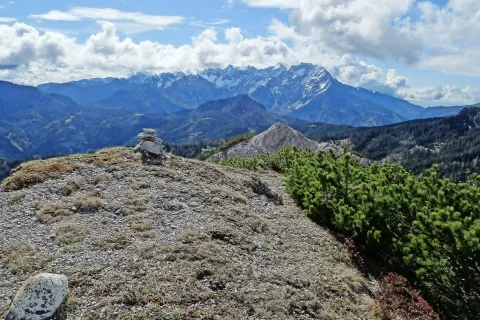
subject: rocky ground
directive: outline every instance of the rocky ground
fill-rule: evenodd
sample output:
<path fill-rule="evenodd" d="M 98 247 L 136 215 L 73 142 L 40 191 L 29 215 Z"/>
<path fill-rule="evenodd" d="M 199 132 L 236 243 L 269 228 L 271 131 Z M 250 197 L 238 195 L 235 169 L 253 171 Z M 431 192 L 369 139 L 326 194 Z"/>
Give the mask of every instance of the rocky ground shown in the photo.
<path fill-rule="evenodd" d="M 376 308 L 372 297 L 373 283 L 365 278 L 353 267 L 347 250 L 320 227 L 308 219 L 284 191 L 282 175 L 271 172 L 254 173 L 191 160 L 172 157 L 162 166 L 145 166 L 130 149 L 115 148 L 96 154 L 79 155 L 26 164 L 2 184 L 0 196 L 0 314 L 6 308 L 23 281 L 31 275 L 41 271 L 64 274 L 69 278 L 70 292 L 68 302 L 69 319 L 376 319 Z M 266 182 L 284 200 L 259 194 L 258 181 Z"/>

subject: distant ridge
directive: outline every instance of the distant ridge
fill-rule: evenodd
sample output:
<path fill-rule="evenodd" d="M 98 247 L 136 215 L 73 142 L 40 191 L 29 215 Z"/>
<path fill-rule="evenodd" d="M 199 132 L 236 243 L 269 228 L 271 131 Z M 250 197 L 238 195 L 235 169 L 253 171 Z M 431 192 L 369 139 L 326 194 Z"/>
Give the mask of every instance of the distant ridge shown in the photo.
<path fill-rule="evenodd" d="M 223 161 L 233 157 L 252 157 L 257 154 L 266 153 L 275 153 L 284 147 L 291 146 L 295 146 L 299 148 L 309 149 L 313 151 L 332 149 L 336 152 L 340 152 L 341 148 L 335 145 L 326 142 L 320 143 L 309 139 L 294 129 L 282 123 L 276 123 L 264 132 L 259 134 L 247 141 L 242 142 L 228 149 L 213 155 L 208 161 L 213 162 Z"/>
<path fill-rule="evenodd" d="M 197 74 L 167 73 L 151 76 L 140 74 L 121 79 L 112 78 L 83 80 L 60 84 L 45 84 L 37 87 L 44 92 L 60 94 L 68 96 L 78 103 L 84 105 L 94 105 L 100 108 L 112 109 L 121 107 L 137 113 L 150 112 L 158 113 L 165 112 L 172 113 L 182 109 L 195 109 L 200 105 L 209 101 L 224 99 L 243 94 L 247 94 L 265 107 L 268 111 L 281 115 L 287 115 L 312 122 L 319 122 L 357 126 L 374 126 L 392 124 L 408 120 L 458 114 L 462 107 L 424 108 L 401 99 L 374 91 L 348 86 L 338 81 L 322 66 L 305 63 L 301 63 L 288 68 L 281 65 L 262 69 L 252 67 L 240 68 L 229 66 L 223 69 L 206 69 Z"/>

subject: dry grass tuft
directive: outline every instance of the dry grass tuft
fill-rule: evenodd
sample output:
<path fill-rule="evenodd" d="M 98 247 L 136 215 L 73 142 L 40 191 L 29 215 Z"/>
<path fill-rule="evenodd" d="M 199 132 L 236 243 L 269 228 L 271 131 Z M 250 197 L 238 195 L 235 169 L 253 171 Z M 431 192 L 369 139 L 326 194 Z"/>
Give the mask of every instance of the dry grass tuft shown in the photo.
<path fill-rule="evenodd" d="M 137 213 L 146 211 L 148 209 L 147 205 L 150 201 L 147 197 L 143 196 L 139 196 L 135 194 L 131 194 L 120 200 L 123 204 L 123 205 L 121 209 L 121 215 L 126 216 L 128 216 L 133 215 Z"/>
<path fill-rule="evenodd" d="M 96 211 L 103 207 L 104 203 L 103 202 L 99 197 L 91 195 L 87 195 L 85 196 L 81 196 L 74 199 L 72 204 L 76 209 L 78 212 L 87 213 L 95 212 Z"/>
<path fill-rule="evenodd" d="M 41 203 L 37 204 L 36 211 L 36 215 L 39 221 L 46 224 L 51 224 L 60 221 L 65 217 L 72 213 L 68 206 L 62 203 Z"/>
<path fill-rule="evenodd" d="M 151 230 L 153 227 L 153 223 L 150 221 L 137 216 L 130 216 L 129 219 L 129 225 L 132 230 L 139 232 L 145 232 Z"/>
<path fill-rule="evenodd" d="M 84 162 L 98 166 L 109 166 L 119 164 L 124 162 L 126 156 L 129 149 L 121 147 L 116 148 L 111 148 L 103 149 L 95 153 L 91 154 L 84 154 L 75 156 L 75 158 Z"/>
<path fill-rule="evenodd" d="M 131 186 L 133 190 L 147 189 L 151 187 L 151 185 L 150 181 L 142 179 L 141 180 L 137 180 L 133 182 Z"/>
<path fill-rule="evenodd" d="M 26 196 L 26 194 L 24 193 L 20 193 L 11 197 L 7 202 L 9 206 L 16 205 L 22 203 Z"/>
<path fill-rule="evenodd" d="M 77 167 L 66 159 L 68 158 L 52 158 L 54 159 L 42 160 L 37 160 L 28 162 L 21 165 L 17 168 L 13 170 L 13 174 L 3 182 L 0 189 L 3 191 L 11 191 L 24 189 L 36 184 L 42 183 L 46 180 L 56 178 L 63 174 L 74 171 Z"/>
<path fill-rule="evenodd" d="M 102 182 L 106 181 L 108 178 L 108 176 L 104 174 L 100 174 L 95 176 L 91 179 L 91 184 L 96 185 L 100 184 Z"/>
<path fill-rule="evenodd" d="M 21 243 L 16 243 L 4 247 L 0 247 L 0 261 L 8 268 L 15 273 L 23 273 L 35 271 L 41 269 L 50 259 L 49 257 L 41 253 L 36 251 L 29 246 L 25 244 Z"/>
<path fill-rule="evenodd" d="M 60 185 L 59 189 L 59 193 L 64 196 L 70 196 L 72 193 L 81 189 L 83 185 L 83 182 L 80 180 L 76 179 L 74 180 L 69 180 L 61 185 Z"/>
<path fill-rule="evenodd" d="M 85 238 L 88 233 L 87 227 L 77 224 L 70 224 L 58 228 L 55 232 L 56 236 L 56 241 L 59 245 L 64 246 L 70 245 L 78 243 L 83 242 Z"/>
<path fill-rule="evenodd" d="M 124 249 L 129 246 L 132 242 L 130 238 L 123 233 L 119 232 L 111 235 L 99 237 L 93 240 L 93 244 L 96 249 L 105 251 L 114 250 L 119 250 Z"/>

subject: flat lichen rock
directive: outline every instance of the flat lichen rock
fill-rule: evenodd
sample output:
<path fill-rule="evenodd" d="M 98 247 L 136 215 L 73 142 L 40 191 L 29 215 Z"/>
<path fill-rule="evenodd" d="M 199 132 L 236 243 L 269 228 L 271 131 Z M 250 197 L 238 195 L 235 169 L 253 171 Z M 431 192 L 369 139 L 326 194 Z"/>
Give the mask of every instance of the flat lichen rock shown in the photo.
<path fill-rule="evenodd" d="M 16 295 L 12 303 L 11 307 L 6 316 L 6 320 L 34 320 L 61 319 L 61 317 L 56 317 L 62 304 L 64 303 L 68 292 L 68 281 L 65 275 L 42 273 L 28 279 L 22 286 Z"/>

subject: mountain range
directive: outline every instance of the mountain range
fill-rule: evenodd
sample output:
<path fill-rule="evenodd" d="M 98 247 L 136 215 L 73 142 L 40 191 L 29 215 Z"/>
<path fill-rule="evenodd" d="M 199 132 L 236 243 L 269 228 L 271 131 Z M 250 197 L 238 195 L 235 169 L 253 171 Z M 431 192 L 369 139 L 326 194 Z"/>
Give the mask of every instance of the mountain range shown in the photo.
<path fill-rule="evenodd" d="M 281 115 L 287 115 L 312 122 L 320 122 L 358 126 L 368 126 L 385 125 L 415 119 L 457 114 L 462 107 L 423 108 L 407 101 L 373 91 L 349 86 L 338 81 L 323 67 L 311 64 L 304 63 L 287 68 L 281 65 L 264 69 L 250 67 L 242 69 L 229 66 L 224 69 L 207 69 L 197 74 L 167 73 L 151 76 L 139 74 L 123 79 L 112 78 L 83 80 L 60 84 L 50 83 L 37 87 L 44 93 L 53 93 L 68 96 L 80 105 L 92 105 L 108 109 L 122 108 L 139 113 L 173 113 L 183 109 L 194 109 L 207 101 L 223 99 L 237 95 L 246 94 L 263 105 L 268 111 Z"/>
<path fill-rule="evenodd" d="M 128 78 L 90 79 L 59 84 L 49 83 L 36 87 L 23 86 L 0 81 L 0 157 L 11 159 L 40 155 L 76 153 L 108 146 L 134 144 L 136 135 L 144 127 L 156 128 L 161 138 L 172 143 L 179 143 L 229 137 L 244 133 L 262 131 L 278 121 L 295 126 L 306 125 L 310 122 L 327 122 L 336 130 L 345 126 L 370 126 L 396 123 L 411 119 L 457 114 L 463 107 L 422 108 L 403 100 L 365 89 L 347 86 L 334 79 L 323 67 L 307 64 L 301 64 L 287 68 L 279 66 L 262 69 L 253 68 L 239 69 L 230 66 L 224 69 L 207 69 L 198 74 L 167 73 L 151 76 L 137 74 Z"/>
<path fill-rule="evenodd" d="M 92 105 L 81 105 L 66 96 L 41 92 L 38 88 L 17 85 L 6 82 L 0 82 L 0 111 L 2 115 L 0 119 L 0 157 L 9 159 L 24 158 L 34 155 L 66 154 L 80 152 L 115 145 L 136 144 L 136 134 L 146 127 L 156 128 L 160 136 L 168 142 L 181 142 L 221 138 L 240 134 L 245 132 L 262 130 L 277 122 L 299 125 L 306 122 L 297 119 L 268 112 L 263 106 L 246 95 L 240 95 L 220 100 L 206 102 L 195 109 L 184 109 L 175 113 L 147 113 L 143 114 L 120 108 L 108 109 Z"/>

